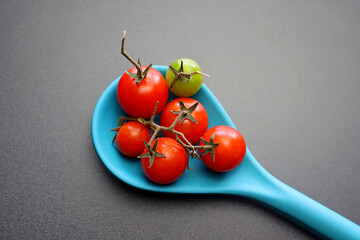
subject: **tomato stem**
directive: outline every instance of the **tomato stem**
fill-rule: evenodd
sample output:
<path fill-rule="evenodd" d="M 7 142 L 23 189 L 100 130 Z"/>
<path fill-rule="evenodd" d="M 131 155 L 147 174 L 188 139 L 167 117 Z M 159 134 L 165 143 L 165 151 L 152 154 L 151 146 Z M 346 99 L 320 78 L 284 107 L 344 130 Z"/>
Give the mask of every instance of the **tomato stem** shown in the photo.
<path fill-rule="evenodd" d="M 151 167 L 156 156 L 163 156 L 162 154 L 156 151 L 156 146 L 152 148 L 151 147 L 153 140 L 157 141 L 157 138 L 160 132 L 164 132 L 164 131 L 173 133 L 176 137 L 176 141 L 186 150 L 188 159 L 187 168 L 190 169 L 189 163 L 190 157 L 200 159 L 200 157 L 208 153 L 212 155 L 214 161 L 214 153 L 215 149 L 219 144 L 213 142 L 213 135 L 209 142 L 202 139 L 200 140 L 205 144 L 201 146 L 195 146 L 190 143 L 182 132 L 175 130 L 175 126 L 180 123 L 186 119 L 192 121 L 193 115 L 192 117 L 191 112 L 195 110 L 199 103 L 197 103 L 187 109 L 183 103 L 184 102 L 179 101 L 180 109 L 182 110 L 171 112 L 178 115 L 177 116 L 171 125 L 167 127 L 155 123 L 155 119 L 157 107 L 159 102 L 156 103 L 153 113 L 150 119 L 146 120 L 142 118 L 136 118 L 121 116 L 119 119 L 119 127 L 113 129 L 110 131 L 118 131 L 124 123 L 124 121 L 137 121 L 141 123 L 146 126 L 153 132 L 149 141 L 150 142 L 144 142 L 145 146 L 148 150 L 148 153 L 137 156 L 140 158 L 148 157 L 150 162 L 150 167 Z M 201 155 L 198 152 L 199 148 L 204 150 Z M 116 138 L 116 134 L 114 138 Z"/>
<path fill-rule="evenodd" d="M 136 74 L 127 72 L 126 70 L 126 72 L 130 77 L 134 78 L 136 83 L 138 84 L 144 79 L 145 79 L 149 70 L 152 66 L 151 62 L 146 68 L 143 72 L 142 70 L 142 67 L 140 62 L 140 58 L 138 58 L 138 63 L 133 60 L 127 53 L 124 46 L 125 44 L 126 31 L 123 31 L 123 35 L 121 48 L 121 52 L 123 56 L 127 59 L 136 67 L 137 71 L 137 73 Z"/>
<path fill-rule="evenodd" d="M 206 74 L 199 71 L 196 71 L 188 73 L 184 72 L 183 67 L 183 61 L 181 61 L 181 64 L 178 70 L 176 70 L 173 66 L 169 65 L 169 69 L 174 73 L 175 77 L 171 83 L 170 86 L 171 89 L 177 81 L 188 82 L 190 81 L 191 76 L 198 74 L 208 77 L 210 77 L 210 76 Z"/>

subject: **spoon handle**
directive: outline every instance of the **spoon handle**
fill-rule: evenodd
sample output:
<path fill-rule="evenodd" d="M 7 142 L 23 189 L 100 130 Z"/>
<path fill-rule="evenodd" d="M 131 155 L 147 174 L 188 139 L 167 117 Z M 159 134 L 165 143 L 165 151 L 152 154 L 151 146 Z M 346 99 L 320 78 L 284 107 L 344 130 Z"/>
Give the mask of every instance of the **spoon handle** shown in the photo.
<path fill-rule="evenodd" d="M 277 179 L 267 172 L 254 158 L 251 153 L 249 153 L 251 160 L 254 164 L 254 168 L 258 174 L 252 178 L 251 189 L 253 189 L 242 193 L 241 195 L 246 195 L 265 204 L 278 210 L 287 217 L 323 238 L 338 239 L 360 239 L 360 226 L 342 216 L 330 209 L 324 206 L 292 188 Z"/>

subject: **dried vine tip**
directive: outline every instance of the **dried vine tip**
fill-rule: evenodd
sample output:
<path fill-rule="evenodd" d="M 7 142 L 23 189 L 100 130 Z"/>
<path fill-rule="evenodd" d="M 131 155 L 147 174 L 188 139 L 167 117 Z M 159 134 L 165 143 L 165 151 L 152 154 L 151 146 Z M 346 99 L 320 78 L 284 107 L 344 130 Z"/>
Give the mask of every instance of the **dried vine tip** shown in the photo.
<path fill-rule="evenodd" d="M 115 142 L 118 132 L 117 132 L 114 137 L 111 143 L 112 144 Z"/>
<path fill-rule="evenodd" d="M 203 156 L 209 153 L 211 154 L 213 162 L 215 162 L 215 147 L 216 149 L 219 145 L 219 143 L 214 143 L 215 132 L 211 137 L 209 141 L 207 141 L 203 138 L 201 136 L 201 140 L 204 145 L 207 146 L 204 150 L 200 155 L 201 156 Z"/>
<path fill-rule="evenodd" d="M 145 70 L 143 72 L 142 69 L 140 61 L 140 58 L 138 58 L 138 62 L 136 62 L 126 53 L 124 45 L 125 45 L 125 43 L 126 31 L 123 31 L 123 35 L 121 48 L 121 52 L 123 56 L 127 59 L 136 67 L 137 71 L 137 73 L 129 73 L 127 70 L 126 73 L 132 78 L 134 78 L 136 83 L 138 84 L 144 79 L 145 79 L 147 74 L 149 70 L 152 66 L 152 64 L 149 64 Z"/>
<path fill-rule="evenodd" d="M 194 73 L 196 74 L 200 74 L 207 77 L 210 77 L 210 75 L 204 73 L 199 71 L 195 71 Z"/>

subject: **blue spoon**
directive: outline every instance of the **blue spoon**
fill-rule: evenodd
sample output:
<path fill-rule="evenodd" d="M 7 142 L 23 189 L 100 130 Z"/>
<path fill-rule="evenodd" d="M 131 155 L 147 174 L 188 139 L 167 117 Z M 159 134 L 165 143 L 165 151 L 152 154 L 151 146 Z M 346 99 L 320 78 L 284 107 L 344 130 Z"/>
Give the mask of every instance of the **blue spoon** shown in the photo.
<path fill-rule="evenodd" d="M 203 193 L 214 194 L 229 194 L 243 196 L 260 202 L 278 211 L 290 219 L 323 238 L 338 239 L 360 239 L 360 227 L 356 224 L 281 182 L 266 171 L 257 161 L 248 148 L 244 161 L 235 170 L 225 173 L 218 173 L 208 170 L 202 162 L 196 159 L 191 159 L 190 165 L 194 170 L 188 170 L 174 183 L 167 185 L 159 185 L 149 181 L 143 173 L 138 159 L 132 159 L 120 154 L 115 145 L 110 145 L 115 133 L 109 131 L 117 126 L 119 117 L 125 115 L 118 103 L 116 93 L 118 78 L 111 83 L 102 94 L 94 110 L 92 121 L 92 135 L 95 148 L 100 158 L 107 168 L 117 177 L 126 183 L 138 188 L 151 191 L 175 193 L 190 193 L 199 194 Z M 235 128 L 234 124 L 219 102 L 209 89 L 203 84 L 199 92 L 193 97 L 202 103 L 207 110 L 210 119 L 209 128 L 218 125 L 227 125 Z M 167 66 L 158 65 L 154 66 L 164 77 L 168 68 Z"/>

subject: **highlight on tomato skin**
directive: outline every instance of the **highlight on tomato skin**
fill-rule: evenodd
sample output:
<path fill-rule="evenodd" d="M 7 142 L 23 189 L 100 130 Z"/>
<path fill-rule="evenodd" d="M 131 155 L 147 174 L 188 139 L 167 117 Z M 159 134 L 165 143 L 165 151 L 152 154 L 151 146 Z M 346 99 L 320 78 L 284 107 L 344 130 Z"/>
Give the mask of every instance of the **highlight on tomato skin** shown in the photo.
<path fill-rule="evenodd" d="M 142 168 L 147 178 L 156 183 L 161 184 L 168 184 L 173 182 L 180 178 L 185 171 L 187 166 L 187 156 L 184 148 L 175 140 L 171 138 L 165 137 L 161 137 L 157 139 L 157 143 L 156 151 L 164 155 L 166 157 L 155 157 L 152 165 L 150 166 L 149 158 L 141 158 L 141 164 Z M 148 153 L 147 149 L 144 149 L 143 154 Z M 156 141 L 153 141 L 151 147 L 153 147 Z"/>
<path fill-rule="evenodd" d="M 215 143 L 219 143 L 218 147 L 215 148 L 214 160 L 209 152 L 201 157 L 201 159 L 207 167 L 215 171 L 220 172 L 227 172 L 232 170 L 239 166 L 243 160 L 245 156 L 246 152 L 246 144 L 244 139 L 242 135 L 235 129 L 229 126 L 220 125 L 211 128 L 204 133 L 203 138 L 204 140 L 209 141 L 212 136 L 214 136 L 213 141 Z M 204 149 L 199 149 L 200 156 Z M 199 146 L 203 146 L 204 144 L 201 140 Z"/>
<path fill-rule="evenodd" d="M 151 136 L 149 129 L 141 123 L 134 121 L 130 121 L 122 125 L 118 131 L 116 137 L 116 143 L 117 147 L 121 153 L 129 157 L 135 157 L 141 154 L 144 150 L 145 146 L 143 141 L 149 141 Z"/>
<path fill-rule="evenodd" d="M 177 115 L 170 111 L 181 111 L 180 102 L 181 100 L 187 109 L 194 105 L 194 104 L 198 103 L 198 104 L 194 111 L 191 112 L 191 114 L 195 119 L 197 123 L 193 122 L 189 119 L 185 119 L 182 123 L 178 123 L 175 127 L 175 130 L 182 132 L 187 140 L 193 145 L 197 144 L 200 140 L 200 137 L 204 134 L 208 127 L 209 121 L 208 115 L 206 110 L 204 106 L 198 101 L 194 99 L 190 98 L 176 98 L 167 104 L 161 113 L 160 122 L 161 125 L 167 127 L 171 125 L 174 121 Z M 175 134 L 168 132 L 163 132 L 163 135 L 167 137 L 176 138 Z"/>

